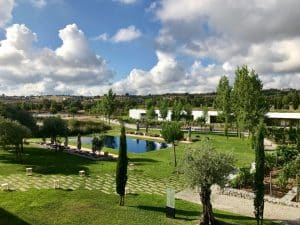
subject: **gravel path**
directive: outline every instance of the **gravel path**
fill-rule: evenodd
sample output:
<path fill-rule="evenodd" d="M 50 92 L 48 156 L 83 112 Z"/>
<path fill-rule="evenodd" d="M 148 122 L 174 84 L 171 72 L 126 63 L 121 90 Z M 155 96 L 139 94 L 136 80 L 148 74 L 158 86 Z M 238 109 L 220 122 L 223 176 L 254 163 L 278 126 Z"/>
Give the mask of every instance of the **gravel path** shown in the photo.
<path fill-rule="evenodd" d="M 220 195 L 216 190 L 213 190 L 212 197 L 212 204 L 214 208 L 239 214 L 253 217 L 254 208 L 253 205 L 253 201 L 236 197 L 224 195 Z M 286 224 L 291 225 L 300 225 L 300 208 L 297 208 L 286 206 L 265 202 L 264 218 L 276 221 L 282 221 Z M 199 194 L 189 189 L 186 189 L 176 194 L 176 198 L 200 204 Z"/>

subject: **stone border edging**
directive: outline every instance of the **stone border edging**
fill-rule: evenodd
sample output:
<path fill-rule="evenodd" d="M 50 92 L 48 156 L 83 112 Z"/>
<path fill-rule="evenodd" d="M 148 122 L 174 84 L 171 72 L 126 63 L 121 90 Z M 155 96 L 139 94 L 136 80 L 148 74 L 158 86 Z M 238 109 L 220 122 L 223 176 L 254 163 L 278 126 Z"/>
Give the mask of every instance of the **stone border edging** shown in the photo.
<path fill-rule="evenodd" d="M 254 193 L 248 192 L 243 190 L 239 190 L 231 188 L 224 188 L 220 190 L 220 194 L 227 195 L 235 197 L 244 198 L 244 199 L 253 200 L 254 198 Z M 265 201 L 273 204 L 277 204 L 284 205 L 297 208 L 300 208 L 300 203 L 289 201 L 283 201 L 282 199 L 269 196 L 265 196 L 264 199 Z"/>

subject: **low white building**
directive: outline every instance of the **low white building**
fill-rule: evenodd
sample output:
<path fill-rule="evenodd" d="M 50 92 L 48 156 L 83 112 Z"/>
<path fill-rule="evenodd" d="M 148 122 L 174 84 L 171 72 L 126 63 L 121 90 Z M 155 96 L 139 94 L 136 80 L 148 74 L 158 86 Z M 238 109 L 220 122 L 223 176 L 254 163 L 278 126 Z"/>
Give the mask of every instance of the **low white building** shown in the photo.
<path fill-rule="evenodd" d="M 299 126 L 300 124 L 300 113 L 280 112 L 267 112 L 266 115 L 267 122 L 269 125 L 286 126 L 292 125 L 295 126 Z M 146 110 L 144 109 L 130 109 L 129 112 L 129 117 L 135 119 L 141 120 L 145 118 L 146 118 Z M 206 123 L 209 124 L 215 122 L 218 115 L 218 111 L 208 111 L 207 114 Z M 193 120 L 197 120 L 199 118 L 203 117 L 204 113 L 204 111 L 198 110 L 193 110 L 192 112 Z M 159 110 L 155 110 L 157 120 L 163 120 L 160 115 L 160 114 Z M 172 112 L 173 111 L 169 110 L 168 113 L 166 120 L 170 121 L 171 120 Z"/>
<path fill-rule="evenodd" d="M 144 109 L 130 109 L 129 112 L 129 117 L 134 119 L 141 120 L 145 118 L 146 118 L 146 110 Z M 218 112 L 216 111 L 208 111 L 207 114 L 206 123 L 211 123 L 212 119 L 217 117 L 218 116 Z M 193 120 L 196 120 L 204 116 L 204 111 L 197 110 L 193 110 L 192 112 Z M 160 121 L 163 120 L 161 117 L 159 110 L 155 109 L 156 119 Z M 168 110 L 168 114 L 166 118 L 167 121 L 170 121 L 172 116 L 172 111 L 170 110 Z"/>

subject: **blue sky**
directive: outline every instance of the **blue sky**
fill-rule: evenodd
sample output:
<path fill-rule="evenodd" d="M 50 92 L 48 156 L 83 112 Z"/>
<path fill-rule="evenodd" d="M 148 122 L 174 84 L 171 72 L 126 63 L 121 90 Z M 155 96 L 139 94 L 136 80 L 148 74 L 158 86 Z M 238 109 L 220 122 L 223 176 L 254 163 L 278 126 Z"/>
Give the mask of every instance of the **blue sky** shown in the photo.
<path fill-rule="evenodd" d="M 84 1 L 76 0 L 74 1 L 59 1 L 51 3 L 44 7 L 40 8 L 35 7 L 30 1 L 19 1 L 18 5 L 14 10 L 12 23 L 23 23 L 33 31 L 38 34 L 38 40 L 37 45 L 42 47 L 47 46 L 51 48 L 56 48 L 62 43 L 58 36 L 58 30 L 69 24 L 75 23 L 86 35 L 94 51 L 102 56 L 107 60 L 110 67 L 116 71 L 116 79 L 126 76 L 137 65 L 142 69 L 150 69 L 153 64 L 155 64 L 156 59 L 154 47 L 154 41 L 155 37 L 158 33 L 159 27 L 159 21 L 155 20 L 152 13 L 145 10 L 152 1 L 140 1 L 135 4 L 123 4 L 119 2 L 110 0 Z M 109 42 L 94 41 L 93 38 L 103 33 L 113 34 L 119 29 L 133 25 L 143 33 L 141 37 L 134 41 L 129 43 L 122 43 L 116 44 Z"/>
<path fill-rule="evenodd" d="M 0 0 L 0 92 L 9 95 L 70 94 L 77 95 L 96 95 L 106 93 L 109 88 L 120 94 L 150 94 L 177 92 L 200 93 L 214 91 L 221 76 L 227 75 L 232 84 L 234 77 L 235 67 L 245 64 L 257 71 L 266 88 L 300 88 L 300 72 L 300 15 L 298 11 L 300 4 L 298 0 L 281 1 L 277 0 L 244 0 L 233 2 L 229 0 L 72 0 Z"/>

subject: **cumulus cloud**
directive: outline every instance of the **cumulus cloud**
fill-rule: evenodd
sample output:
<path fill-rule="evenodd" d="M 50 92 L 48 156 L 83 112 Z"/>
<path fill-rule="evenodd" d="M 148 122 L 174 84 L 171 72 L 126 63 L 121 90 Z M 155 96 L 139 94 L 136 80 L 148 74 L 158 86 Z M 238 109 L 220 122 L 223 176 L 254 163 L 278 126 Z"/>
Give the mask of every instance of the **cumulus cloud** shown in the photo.
<path fill-rule="evenodd" d="M 276 80 L 282 80 L 280 76 L 291 83 L 283 82 L 281 87 L 296 87 L 292 80 L 297 77 L 300 72 L 300 47 L 299 43 L 300 37 L 300 14 L 297 12 L 300 7 L 300 2 L 296 0 L 286 0 L 288 1 L 272 0 L 263 1 L 255 0 L 246 1 L 216 0 L 162 0 L 155 8 L 154 12 L 156 17 L 161 23 L 162 27 L 157 38 L 157 43 L 158 49 L 179 54 L 184 54 L 199 60 L 209 58 L 223 66 L 224 70 L 229 72 L 238 65 L 247 64 L 251 67 L 255 68 L 264 79 L 265 87 L 271 87 L 270 84 L 276 84 L 269 77 L 274 76 Z M 290 76 L 291 79 L 286 78 Z"/>
<path fill-rule="evenodd" d="M 128 42 L 138 38 L 142 35 L 141 31 L 136 28 L 132 25 L 131 25 L 126 28 L 122 28 L 117 31 L 115 35 L 111 38 L 112 41 L 117 43 L 122 42 Z"/>
<path fill-rule="evenodd" d="M 5 26 L 10 20 L 12 17 L 12 12 L 14 5 L 14 0 L 0 0 L 0 28 Z"/>
<path fill-rule="evenodd" d="M 220 78 L 224 73 L 222 66 L 211 64 L 204 66 L 200 61 L 196 61 L 187 69 L 180 63 L 176 59 L 173 55 L 161 51 L 157 51 L 157 63 L 148 71 L 137 69 L 133 69 L 126 78 L 113 84 L 112 87 L 115 91 L 121 94 L 129 93 L 134 94 L 140 94 L 142 95 L 149 94 L 174 93 L 172 92 L 182 93 L 186 92 L 193 93 L 205 92 L 214 90 Z M 232 80 L 232 75 L 229 79 Z"/>
<path fill-rule="evenodd" d="M 111 38 L 108 33 L 103 33 L 97 36 L 92 38 L 92 40 L 97 41 L 110 41 L 115 43 L 128 42 L 135 40 L 142 36 L 142 35 L 141 31 L 134 26 L 132 25 L 131 25 L 126 28 L 120 28 Z"/>
<path fill-rule="evenodd" d="M 100 56 L 95 54 L 90 47 L 84 33 L 78 28 L 76 24 L 71 24 L 67 26 L 59 31 L 59 36 L 62 41 L 61 46 L 54 50 L 47 48 L 38 48 L 34 45 L 37 40 L 37 35 L 23 24 L 14 24 L 6 29 L 6 38 L 0 42 L 0 80 L 2 84 L 7 84 L 7 88 L 2 91 L 9 93 L 17 94 L 60 93 L 69 90 L 73 90 L 74 95 L 79 92 L 77 90 L 90 86 L 90 87 L 97 86 L 104 84 L 113 76 L 113 72 L 107 68 L 105 60 Z"/>

